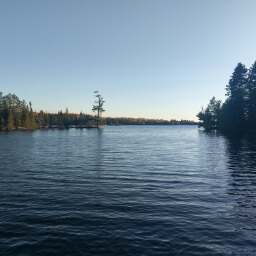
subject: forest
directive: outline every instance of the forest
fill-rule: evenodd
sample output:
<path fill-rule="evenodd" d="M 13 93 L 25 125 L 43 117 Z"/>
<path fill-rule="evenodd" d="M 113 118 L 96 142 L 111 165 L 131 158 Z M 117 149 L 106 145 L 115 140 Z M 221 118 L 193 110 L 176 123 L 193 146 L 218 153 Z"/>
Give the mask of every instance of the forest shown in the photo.
<path fill-rule="evenodd" d="M 69 113 L 68 108 L 64 112 L 60 111 L 57 113 L 48 113 L 41 110 L 40 112 L 34 112 L 32 108 L 32 103 L 27 104 L 24 100 L 20 100 L 15 94 L 10 94 L 4 95 L 0 92 L 0 131 L 26 130 L 47 129 L 51 128 L 53 129 L 76 128 L 95 128 L 99 125 L 171 125 L 196 124 L 196 122 L 185 120 L 178 121 L 176 120 L 169 120 L 171 121 L 153 119 L 137 118 L 109 118 L 111 117 L 102 118 L 99 112 L 104 111 L 103 106 L 103 98 L 96 92 L 97 101 L 95 101 L 96 105 L 94 105 L 92 110 L 99 114 L 96 116 L 82 113 L 78 114 Z"/>
<path fill-rule="evenodd" d="M 155 119 L 137 118 L 124 117 L 120 117 L 114 118 L 109 117 L 105 118 L 106 125 L 196 125 L 199 123 L 197 122 L 196 122 L 188 120 L 180 120 L 180 121 L 173 119 L 169 121 L 167 120 L 159 119 Z"/>
<path fill-rule="evenodd" d="M 0 130 L 5 130 L 9 131 L 16 130 L 34 130 L 39 129 L 58 128 L 60 129 L 74 127 L 78 128 L 89 127 L 96 127 L 98 121 L 98 117 L 82 113 L 78 114 L 73 114 L 68 112 L 67 108 L 65 112 L 60 111 L 57 113 L 48 113 L 41 110 L 40 112 L 34 112 L 30 101 L 28 106 L 24 100 L 21 101 L 15 94 L 10 94 L 4 95 L 0 91 Z M 106 123 L 100 117 L 100 124 Z"/>
<path fill-rule="evenodd" d="M 207 130 L 218 130 L 226 132 L 234 132 L 255 131 L 256 127 L 256 60 L 253 65 L 248 69 L 242 63 L 238 63 L 234 70 L 234 71 L 230 78 L 229 82 L 226 86 L 226 95 L 227 97 L 224 103 L 214 97 L 210 101 L 207 107 L 202 109 L 197 115 L 200 121 L 199 126 L 203 126 Z"/>

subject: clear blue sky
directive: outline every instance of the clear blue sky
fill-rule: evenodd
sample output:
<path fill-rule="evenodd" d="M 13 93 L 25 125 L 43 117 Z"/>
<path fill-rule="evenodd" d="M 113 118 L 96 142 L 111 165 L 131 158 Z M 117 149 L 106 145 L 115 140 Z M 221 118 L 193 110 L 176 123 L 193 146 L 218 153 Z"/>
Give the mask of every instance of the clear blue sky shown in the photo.
<path fill-rule="evenodd" d="M 122 116 L 167 119 L 184 119 L 197 120 L 196 115 L 202 105 L 206 106 L 212 96 L 225 101 L 225 87 L 237 63 L 242 62 L 249 68 L 256 59 L 256 0 L 112 0 L 0 0 L 0 89 L 4 94 L 13 93 L 22 99 L 32 102 L 35 111 L 44 110 L 50 112 L 65 111 L 67 106 L 70 112 L 77 113 L 81 111 L 90 114 L 94 99 L 93 91 L 99 90 L 105 101 L 105 116 L 118 117 Z"/>

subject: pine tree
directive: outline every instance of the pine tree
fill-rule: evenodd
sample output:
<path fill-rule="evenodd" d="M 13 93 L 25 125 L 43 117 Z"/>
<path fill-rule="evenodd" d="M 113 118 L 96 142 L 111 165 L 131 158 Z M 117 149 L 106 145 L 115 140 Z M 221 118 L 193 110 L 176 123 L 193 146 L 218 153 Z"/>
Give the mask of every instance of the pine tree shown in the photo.
<path fill-rule="evenodd" d="M 201 122 L 202 120 L 201 126 L 203 126 L 206 130 L 217 129 L 219 128 L 219 124 L 221 111 L 221 101 L 216 99 L 214 96 L 210 101 L 206 109 L 204 110 L 202 107 L 202 111 L 197 114 L 197 118 L 198 117 Z"/>
<path fill-rule="evenodd" d="M 58 112 L 57 119 L 57 123 L 58 127 L 62 129 L 64 126 L 63 118 L 63 114 L 62 110 Z"/>
<path fill-rule="evenodd" d="M 33 111 L 32 107 L 32 103 L 30 101 L 29 104 L 29 115 L 30 125 L 29 130 L 33 130 L 37 129 L 37 125 Z"/>
<path fill-rule="evenodd" d="M 105 110 L 103 109 L 103 105 L 105 101 L 103 101 L 103 97 L 100 95 L 99 95 L 98 91 L 93 92 L 97 95 L 94 96 L 99 100 L 95 101 L 96 105 L 93 105 L 93 109 L 92 110 L 97 113 L 97 115 L 95 119 L 96 123 L 96 127 L 99 128 L 99 124 L 102 124 L 103 122 L 102 118 L 101 120 L 101 115 Z"/>
<path fill-rule="evenodd" d="M 10 110 L 8 106 L 8 104 L 6 100 L 6 99 L 3 100 L 2 109 L 2 117 L 4 122 L 3 123 L 3 129 L 5 130 L 8 123 L 8 119 L 10 114 Z"/>
<path fill-rule="evenodd" d="M 24 100 L 22 103 L 22 117 L 21 121 L 22 127 L 26 129 L 30 129 L 30 122 L 29 111 L 28 107 L 25 102 Z"/>
<path fill-rule="evenodd" d="M 70 116 L 68 110 L 68 108 L 66 108 L 66 110 L 64 114 L 63 121 L 65 127 L 68 128 L 70 127 Z"/>
<path fill-rule="evenodd" d="M 8 117 L 6 125 L 6 130 L 8 131 L 12 131 L 16 129 L 14 123 L 14 119 L 12 111 L 10 111 Z"/>
<path fill-rule="evenodd" d="M 248 126 L 251 128 L 255 128 L 256 126 L 256 60 L 250 69 L 248 77 L 247 88 L 247 102 L 248 120 Z"/>
<path fill-rule="evenodd" d="M 227 93 L 228 98 L 226 102 L 226 105 L 228 105 L 227 110 L 226 117 L 222 119 L 224 122 L 228 122 L 231 123 L 235 130 L 240 130 L 244 128 L 245 128 L 246 105 L 245 104 L 245 92 L 247 81 L 247 70 L 245 66 L 241 63 L 238 63 L 229 81 L 229 83 L 226 87 Z"/>

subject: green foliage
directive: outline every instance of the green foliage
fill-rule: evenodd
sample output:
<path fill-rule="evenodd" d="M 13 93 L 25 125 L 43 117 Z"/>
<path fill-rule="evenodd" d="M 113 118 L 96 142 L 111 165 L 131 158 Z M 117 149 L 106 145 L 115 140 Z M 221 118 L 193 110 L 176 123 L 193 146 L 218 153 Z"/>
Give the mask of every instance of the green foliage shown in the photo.
<path fill-rule="evenodd" d="M 28 106 L 25 101 L 20 101 L 20 100 L 15 94 L 11 94 L 3 95 L 3 93 L 0 93 L 0 130 L 5 130 L 9 131 L 16 130 L 33 130 L 37 129 L 37 125 L 34 114 L 32 108 L 32 104 L 30 103 L 28 108 Z"/>

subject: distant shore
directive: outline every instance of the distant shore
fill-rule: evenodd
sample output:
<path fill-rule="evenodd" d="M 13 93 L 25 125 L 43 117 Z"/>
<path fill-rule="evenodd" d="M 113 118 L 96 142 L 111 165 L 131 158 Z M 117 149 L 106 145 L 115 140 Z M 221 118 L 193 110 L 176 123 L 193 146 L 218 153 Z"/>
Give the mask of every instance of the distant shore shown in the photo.
<path fill-rule="evenodd" d="M 198 122 L 187 120 L 180 120 L 180 121 L 173 119 L 169 120 L 123 117 L 102 117 L 99 115 L 92 115 L 81 112 L 79 114 L 69 113 L 68 108 L 63 113 L 61 109 L 58 113 L 47 113 L 42 110 L 39 112 L 34 112 L 32 108 L 32 103 L 27 104 L 24 100 L 20 100 L 15 94 L 10 94 L 4 95 L 0 91 L 0 131 L 10 131 L 19 130 L 28 131 L 40 129 L 56 129 L 79 128 L 98 128 L 103 125 L 113 125 L 117 126 L 124 125 L 197 125 Z"/>

